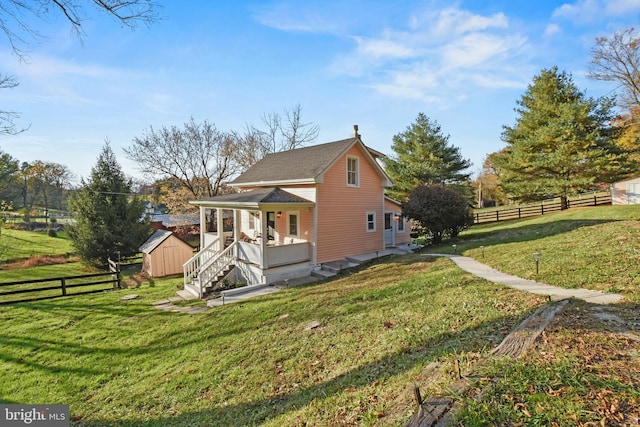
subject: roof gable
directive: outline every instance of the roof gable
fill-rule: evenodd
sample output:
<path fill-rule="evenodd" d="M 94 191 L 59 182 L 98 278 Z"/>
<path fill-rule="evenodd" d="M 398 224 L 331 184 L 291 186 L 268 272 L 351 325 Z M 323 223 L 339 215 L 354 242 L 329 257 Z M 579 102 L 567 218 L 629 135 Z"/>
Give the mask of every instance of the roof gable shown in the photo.
<path fill-rule="evenodd" d="M 230 183 L 231 186 L 272 186 L 288 184 L 317 183 L 322 182 L 324 173 L 332 166 L 354 145 L 359 145 L 366 156 L 368 161 L 385 180 L 390 182 L 387 176 L 375 159 L 381 155 L 379 152 L 371 150 L 363 144 L 359 136 L 347 139 L 291 150 L 269 154 L 259 161 Z"/>
<path fill-rule="evenodd" d="M 348 139 L 291 150 L 275 153 L 271 153 L 267 155 L 230 183 L 231 186 L 248 185 L 265 185 L 289 182 L 315 182 L 331 164 L 355 143 L 359 139 L 354 137 Z"/>

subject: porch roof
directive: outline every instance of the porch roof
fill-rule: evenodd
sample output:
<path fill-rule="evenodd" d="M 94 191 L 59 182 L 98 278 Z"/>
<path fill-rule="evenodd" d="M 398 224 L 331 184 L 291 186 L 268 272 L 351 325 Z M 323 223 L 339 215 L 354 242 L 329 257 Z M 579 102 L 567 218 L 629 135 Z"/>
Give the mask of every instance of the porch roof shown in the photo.
<path fill-rule="evenodd" d="M 221 208 L 258 210 L 278 207 L 280 209 L 291 209 L 308 208 L 312 207 L 316 204 L 309 200 L 288 192 L 278 187 L 266 187 L 248 191 L 221 195 L 190 202 L 190 203 L 201 206 Z"/>

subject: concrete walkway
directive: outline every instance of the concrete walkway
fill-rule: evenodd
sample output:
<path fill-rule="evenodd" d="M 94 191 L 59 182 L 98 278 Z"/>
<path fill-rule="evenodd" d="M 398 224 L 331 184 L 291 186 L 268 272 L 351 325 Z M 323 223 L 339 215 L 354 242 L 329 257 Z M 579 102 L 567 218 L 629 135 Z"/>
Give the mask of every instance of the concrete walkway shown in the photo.
<path fill-rule="evenodd" d="M 623 299 L 623 295 L 606 293 L 604 292 L 578 288 L 576 289 L 567 289 L 549 285 L 532 280 L 524 279 L 501 272 L 487 265 L 481 263 L 471 258 L 459 255 L 445 254 L 424 254 L 424 256 L 446 257 L 450 259 L 459 267 L 463 270 L 492 282 L 506 285 L 512 288 L 540 295 L 548 295 L 553 299 L 577 298 L 591 303 L 600 304 L 610 304 L 619 302 Z"/>

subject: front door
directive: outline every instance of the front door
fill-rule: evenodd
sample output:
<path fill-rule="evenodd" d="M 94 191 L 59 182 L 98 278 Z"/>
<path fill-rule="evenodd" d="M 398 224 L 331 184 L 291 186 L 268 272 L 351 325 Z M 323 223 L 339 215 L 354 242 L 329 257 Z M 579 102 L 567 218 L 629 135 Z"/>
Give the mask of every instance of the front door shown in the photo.
<path fill-rule="evenodd" d="M 271 211 L 272 212 L 267 212 L 267 239 L 270 240 L 274 240 L 275 238 L 275 226 L 276 216 L 275 212 Z"/>
<path fill-rule="evenodd" d="M 393 220 L 394 214 L 391 212 L 386 212 L 384 215 L 384 241 L 385 247 L 393 246 L 395 242 L 394 243 Z"/>

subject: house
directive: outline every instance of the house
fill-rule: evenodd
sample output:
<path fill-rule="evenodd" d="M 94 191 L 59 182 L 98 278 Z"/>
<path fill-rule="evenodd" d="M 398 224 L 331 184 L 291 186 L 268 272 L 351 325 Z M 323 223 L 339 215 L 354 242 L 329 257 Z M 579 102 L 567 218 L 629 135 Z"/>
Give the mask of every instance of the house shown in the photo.
<path fill-rule="evenodd" d="M 237 279 L 251 285 L 264 285 L 289 278 L 307 276 L 327 263 L 410 243 L 410 224 L 401 214 L 400 203 L 384 196 L 384 190 L 393 184 L 378 162 L 382 154 L 365 146 L 354 125 L 355 135 L 348 139 L 267 155 L 230 183 L 238 192 L 190 202 L 200 208 L 200 246 L 202 250 L 184 266 L 185 289 L 201 297 L 204 289 L 229 269 L 229 265 L 235 266 Z M 222 221 L 231 211 L 233 219 L 232 230 L 224 232 Z"/>
<path fill-rule="evenodd" d="M 142 271 L 152 277 L 161 277 L 183 273 L 183 264 L 193 256 L 193 247 L 170 231 L 160 229 L 155 231 L 151 237 L 139 248 L 143 255 L 143 262 Z"/>
<path fill-rule="evenodd" d="M 613 205 L 632 204 L 640 204 L 640 177 L 636 177 L 612 184 L 611 189 L 612 203 Z"/>

